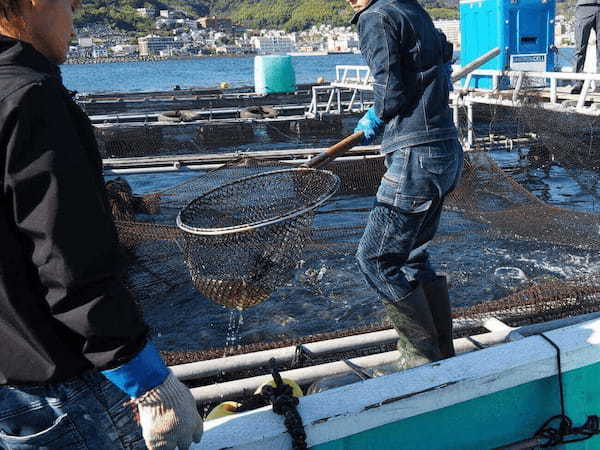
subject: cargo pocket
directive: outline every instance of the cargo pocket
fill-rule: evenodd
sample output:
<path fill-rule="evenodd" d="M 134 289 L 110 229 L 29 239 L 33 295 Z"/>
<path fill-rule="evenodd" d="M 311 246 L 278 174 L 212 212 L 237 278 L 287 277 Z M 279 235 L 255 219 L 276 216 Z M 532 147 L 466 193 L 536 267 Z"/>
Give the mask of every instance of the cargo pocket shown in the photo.
<path fill-rule="evenodd" d="M 440 197 L 444 197 L 456 184 L 459 165 L 461 162 L 454 151 L 450 152 L 432 154 L 423 154 L 419 155 L 419 165 L 423 171 L 423 176 L 428 179 L 429 185 L 429 189 L 434 188 L 437 193 Z"/>
<path fill-rule="evenodd" d="M 65 414 L 58 417 L 50 427 L 33 434 L 21 436 L 16 436 L 3 432 L 1 422 L 0 425 L 0 444 L 7 445 L 9 450 L 32 449 L 44 449 L 85 450 L 86 446 L 69 418 Z"/>
<path fill-rule="evenodd" d="M 451 154 L 431 155 L 419 155 L 419 160 L 421 167 L 428 171 L 430 173 L 437 175 L 441 175 L 451 170 L 457 159 L 454 154 L 450 153 Z"/>
<path fill-rule="evenodd" d="M 400 182 L 389 175 L 387 173 L 383 178 L 377 193 L 377 201 L 394 207 L 406 214 L 414 214 L 423 213 L 429 210 L 433 201 L 431 198 L 423 196 L 408 195 L 401 192 L 401 187 Z"/>

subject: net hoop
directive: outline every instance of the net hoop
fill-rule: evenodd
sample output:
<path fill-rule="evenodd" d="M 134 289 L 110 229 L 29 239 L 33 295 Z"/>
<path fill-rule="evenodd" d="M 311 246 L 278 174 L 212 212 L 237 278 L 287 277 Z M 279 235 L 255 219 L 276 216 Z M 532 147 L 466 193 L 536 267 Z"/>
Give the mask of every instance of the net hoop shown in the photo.
<path fill-rule="evenodd" d="M 338 176 L 332 172 L 327 170 L 308 168 L 293 168 L 271 171 L 242 178 L 233 181 L 217 187 L 206 192 L 186 205 L 178 214 L 176 219 L 176 223 L 179 228 L 184 231 L 195 235 L 208 236 L 214 236 L 246 232 L 278 223 L 303 215 L 319 207 L 332 197 L 338 191 L 340 184 L 340 180 Z M 250 223 L 227 227 L 215 228 L 201 228 L 188 225 L 183 222 L 182 216 L 186 211 L 190 207 L 200 199 L 226 187 L 231 186 L 255 179 L 281 173 L 290 173 L 293 172 L 317 172 L 326 174 L 334 180 L 332 188 L 307 206 L 290 211 L 289 213 Z"/>

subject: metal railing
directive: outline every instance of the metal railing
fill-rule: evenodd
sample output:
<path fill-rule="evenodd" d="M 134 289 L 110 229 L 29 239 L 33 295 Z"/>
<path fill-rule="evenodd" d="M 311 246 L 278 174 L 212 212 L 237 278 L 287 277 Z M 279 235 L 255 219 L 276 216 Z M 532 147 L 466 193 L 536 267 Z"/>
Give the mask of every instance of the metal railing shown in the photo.
<path fill-rule="evenodd" d="M 368 66 L 356 65 L 338 65 L 336 68 L 336 79 L 330 85 L 324 86 L 313 86 L 312 91 L 312 100 L 308 110 L 309 115 L 327 114 L 333 112 L 340 114 L 344 112 L 360 112 L 365 110 L 367 106 L 370 106 L 370 102 L 366 102 L 363 95 L 363 91 L 372 91 L 372 79 L 371 72 Z M 348 105 L 343 105 L 341 99 L 341 94 L 342 90 L 352 90 L 352 96 Z M 326 95 L 327 97 L 326 102 L 319 102 L 320 97 Z"/>

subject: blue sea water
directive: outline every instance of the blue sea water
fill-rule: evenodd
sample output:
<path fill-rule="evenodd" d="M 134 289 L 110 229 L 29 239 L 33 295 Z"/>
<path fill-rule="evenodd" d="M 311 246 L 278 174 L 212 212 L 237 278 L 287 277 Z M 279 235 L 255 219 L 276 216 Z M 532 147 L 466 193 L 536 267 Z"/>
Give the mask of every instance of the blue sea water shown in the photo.
<path fill-rule="evenodd" d="M 137 91 L 170 90 L 177 85 L 183 88 L 196 87 L 216 87 L 222 82 L 227 82 L 233 87 L 254 85 L 254 57 L 203 57 L 201 58 L 159 61 L 155 62 L 103 63 L 98 64 L 66 65 L 62 67 L 65 84 L 69 89 L 84 93 L 115 91 Z M 292 57 L 297 83 L 315 82 L 321 76 L 330 81 L 335 79 L 335 65 L 365 65 L 362 55 L 352 54 L 338 54 L 323 56 L 298 56 Z M 557 63 L 561 66 L 574 66 L 573 48 L 560 48 L 557 57 Z M 458 51 L 454 58 L 459 59 Z"/>
<path fill-rule="evenodd" d="M 66 65 L 62 68 L 65 85 L 70 89 L 80 92 L 135 91 L 169 90 L 178 85 L 183 88 L 198 87 L 216 87 L 222 82 L 227 82 L 233 87 L 254 85 L 254 57 L 204 57 L 202 58 L 160 61 L 154 62 L 105 63 L 98 64 Z M 297 83 L 315 82 L 321 76 L 330 81 L 335 80 L 335 65 L 364 65 L 362 55 L 348 54 L 324 56 L 306 56 L 292 57 Z"/>

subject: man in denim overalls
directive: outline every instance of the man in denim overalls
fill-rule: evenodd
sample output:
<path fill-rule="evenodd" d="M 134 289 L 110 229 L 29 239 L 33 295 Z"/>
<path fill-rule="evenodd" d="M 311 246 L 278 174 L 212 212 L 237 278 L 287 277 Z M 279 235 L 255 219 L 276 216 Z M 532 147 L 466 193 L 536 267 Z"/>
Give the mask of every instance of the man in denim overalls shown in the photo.
<path fill-rule="evenodd" d="M 430 16 L 415 0 L 347 0 L 356 12 L 352 22 L 358 24 L 362 54 L 370 68 L 373 79 L 374 104 L 359 122 L 355 130 L 364 132 L 363 144 L 369 144 L 383 131 L 381 151 L 385 156 L 387 170 L 381 182 L 375 202 L 357 252 L 358 264 L 369 285 L 377 291 L 385 306 L 389 318 L 399 335 L 398 345 L 399 357 L 395 363 L 375 368 L 369 375 L 376 376 L 413 367 L 454 355 L 451 312 L 445 276 L 438 276 L 430 264 L 427 248 L 438 228 L 445 198 L 455 187 L 460 177 L 463 163 L 463 154 L 449 106 L 450 73 L 448 69 L 452 56 L 452 47 L 441 32 L 435 29 Z M 324 378 L 311 386 L 309 394 L 361 380 L 357 374 Z"/>
<path fill-rule="evenodd" d="M 357 253 L 359 266 L 370 286 L 377 291 L 385 306 L 389 318 L 399 335 L 398 345 L 399 359 L 392 364 L 375 368 L 370 375 L 377 376 L 453 356 L 452 321 L 446 278 L 437 275 L 430 264 L 427 248 L 438 228 L 445 198 L 456 186 L 462 170 L 463 155 L 448 103 L 451 84 L 448 67 L 452 56 L 452 47 L 441 32 L 434 28 L 431 18 L 415 0 L 347 0 L 356 12 L 352 23 L 358 23 L 362 53 L 373 75 L 374 105 L 359 122 L 355 130 L 364 132 L 363 144 L 369 144 L 383 131 L 381 151 L 385 156 L 386 170 Z M 357 373 L 321 379 L 310 387 L 309 394 L 359 380 Z"/>
<path fill-rule="evenodd" d="M 401 370 L 454 355 L 451 314 L 445 277 L 438 276 L 430 264 L 427 248 L 438 228 L 445 198 L 456 186 L 462 169 L 463 155 L 448 103 L 450 86 L 447 66 L 452 57 L 452 47 L 441 32 L 435 29 L 430 16 L 415 0 L 348 0 L 356 12 L 352 23 L 358 23 L 362 53 L 373 75 L 374 105 L 359 122 L 356 130 L 365 132 L 364 144 L 370 143 L 383 131 L 381 151 L 385 156 L 387 170 L 378 189 L 376 200 L 357 252 L 359 266 L 370 286 L 377 291 L 399 336 L 398 347 L 400 357 L 392 367 L 381 368 L 380 372 Z"/>

